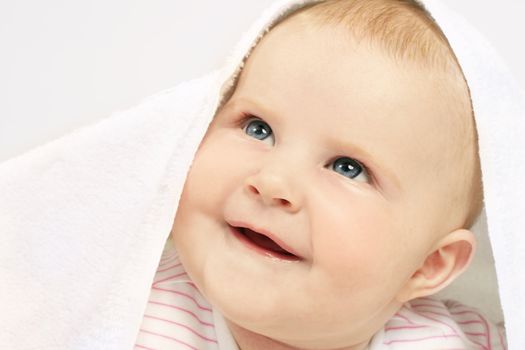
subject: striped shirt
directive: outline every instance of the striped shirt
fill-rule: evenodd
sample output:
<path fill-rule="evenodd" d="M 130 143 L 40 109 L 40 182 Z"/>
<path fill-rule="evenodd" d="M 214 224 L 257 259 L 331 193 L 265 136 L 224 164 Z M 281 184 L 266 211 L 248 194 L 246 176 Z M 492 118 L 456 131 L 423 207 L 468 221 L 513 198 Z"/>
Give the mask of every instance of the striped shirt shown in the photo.
<path fill-rule="evenodd" d="M 192 282 L 183 267 L 169 238 L 166 244 L 156 273 L 152 284 L 149 298 L 134 349 L 160 350 L 165 349 L 184 349 L 215 350 L 220 349 L 239 350 L 231 333 L 228 329 L 221 314 L 214 310 Z"/>
<path fill-rule="evenodd" d="M 168 240 L 157 270 L 139 333 L 136 340 L 134 349 L 159 350 L 170 349 L 239 350 L 232 335 L 219 312 L 208 303 L 189 278 L 184 269 L 170 240 Z M 418 350 L 452 349 L 506 350 L 504 333 L 490 322 L 476 309 L 451 300 L 442 301 L 431 297 L 426 297 L 413 300 L 405 304 L 370 341 L 368 350 Z"/>
<path fill-rule="evenodd" d="M 402 308 L 390 319 L 382 330 L 375 335 L 370 344 L 370 350 L 382 349 L 397 350 L 415 350 L 440 349 L 457 350 L 461 349 L 474 350 L 506 350 L 506 344 L 502 329 L 498 328 L 476 309 L 452 300 L 440 300 L 430 297 L 424 297 L 415 299 L 404 304 Z"/>

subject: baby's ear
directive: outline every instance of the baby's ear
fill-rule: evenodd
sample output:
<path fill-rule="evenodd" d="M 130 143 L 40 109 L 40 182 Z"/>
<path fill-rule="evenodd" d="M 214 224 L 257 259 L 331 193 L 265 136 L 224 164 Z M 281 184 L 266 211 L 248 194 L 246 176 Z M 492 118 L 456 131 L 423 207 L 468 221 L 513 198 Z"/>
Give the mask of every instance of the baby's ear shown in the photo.
<path fill-rule="evenodd" d="M 403 303 L 416 298 L 431 295 L 436 293 L 447 286 L 466 270 L 472 259 L 476 250 L 476 240 L 474 235 L 471 231 L 464 229 L 459 229 L 448 234 L 437 243 L 432 251 L 426 258 L 422 265 L 412 276 L 402 288 L 397 296 L 397 301 Z"/>

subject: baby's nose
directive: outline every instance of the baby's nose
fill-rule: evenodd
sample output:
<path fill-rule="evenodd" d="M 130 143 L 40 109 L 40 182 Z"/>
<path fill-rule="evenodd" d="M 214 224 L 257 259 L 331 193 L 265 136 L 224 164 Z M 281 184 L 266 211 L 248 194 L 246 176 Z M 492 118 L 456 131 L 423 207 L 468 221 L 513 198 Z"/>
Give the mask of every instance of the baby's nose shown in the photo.
<path fill-rule="evenodd" d="M 248 194 L 257 200 L 261 200 L 265 205 L 280 207 L 291 212 L 296 212 L 300 206 L 300 201 L 299 197 L 295 192 L 297 189 L 291 187 L 287 180 L 281 175 L 274 174 L 264 170 L 256 174 L 251 176 L 246 179 L 244 187 Z"/>

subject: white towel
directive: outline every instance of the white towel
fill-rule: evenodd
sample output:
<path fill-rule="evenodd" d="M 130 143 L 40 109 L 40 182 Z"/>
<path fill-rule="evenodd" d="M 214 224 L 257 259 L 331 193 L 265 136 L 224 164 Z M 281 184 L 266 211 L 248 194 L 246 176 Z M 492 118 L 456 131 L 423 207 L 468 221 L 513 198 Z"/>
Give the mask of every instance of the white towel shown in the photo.
<path fill-rule="evenodd" d="M 193 157 L 224 91 L 240 68 L 243 58 L 273 20 L 308 1 L 283 0 L 270 6 L 244 35 L 223 68 L 198 79 L 181 84 L 147 99 L 137 106 L 65 136 L 0 164 L 0 349 L 131 349 L 137 336 L 153 277 L 172 225 L 183 184 Z M 525 311 L 520 298 L 525 297 L 525 276 L 520 269 L 525 265 L 525 237 L 519 237 L 525 222 L 525 188 L 520 181 L 525 169 L 525 144 L 524 99 L 503 63 L 474 29 L 436 1 L 425 2 L 449 39 L 465 72 L 472 94 L 478 128 L 488 226 L 494 255 L 510 350 L 525 350 L 525 337 L 520 327 L 525 323 Z"/>

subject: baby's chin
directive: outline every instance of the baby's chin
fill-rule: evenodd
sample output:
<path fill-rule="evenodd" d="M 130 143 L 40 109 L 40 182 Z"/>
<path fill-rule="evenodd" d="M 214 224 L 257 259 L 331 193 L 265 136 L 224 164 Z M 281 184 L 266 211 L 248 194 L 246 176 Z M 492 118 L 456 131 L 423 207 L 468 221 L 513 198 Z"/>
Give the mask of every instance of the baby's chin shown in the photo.
<path fill-rule="evenodd" d="M 220 292 L 215 293 L 210 290 L 206 291 L 207 298 L 212 304 L 224 317 L 236 340 L 240 336 L 262 345 L 257 348 L 278 350 L 293 349 L 315 350 L 324 349 L 345 349 L 354 344 L 367 344 L 374 333 L 374 329 L 367 332 L 354 329 L 349 325 L 345 330 L 341 329 L 335 330 L 333 324 L 339 322 L 315 316 L 314 313 L 298 313 L 286 308 L 276 308 L 270 304 L 254 302 L 252 299 L 248 300 L 241 295 L 231 294 L 223 288 Z M 253 289 L 250 294 L 254 293 Z"/>
<path fill-rule="evenodd" d="M 213 306 L 217 310 L 224 316 L 228 323 L 232 324 L 234 329 L 242 330 L 243 334 L 260 337 L 267 337 L 273 339 L 280 339 L 287 343 L 292 339 L 298 340 L 302 336 L 304 336 L 304 327 L 301 331 L 301 322 L 310 322 L 307 319 L 291 316 L 290 311 L 284 307 L 280 307 L 278 301 L 269 299 L 264 297 L 264 291 L 259 290 L 251 283 L 225 284 L 222 280 L 214 279 L 215 274 L 211 274 L 211 278 L 207 278 L 202 284 L 202 293 Z M 240 282 L 241 278 L 237 280 L 231 280 L 232 283 Z"/>
<path fill-rule="evenodd" d="M 343 350 L 347 349 L 358 350 L 365 349 L 373 335 L 366 336 L 352 337 L 348 335 L 336 335 L 332 334 L 333 330 L 329 328 L 325 333 L 320 332 L 316 333 L 306 332 L 303 329 L 293 334 L 279 335 L 271 332 L 259 331 L 257 328 L 253 329 L 236 323 L 227 318 L 225 318 L 227 324 L 238 344 L 242 347 L 243 345 L 250 344 L 253 348 L 260 349 L 285 350 Z"/>
<path fill-rule="evenodd" d="M 261 278 L 261 274 L 267 270 L 255 263 L 250 264 L 248 259 L 241 264 L 237 255 L 237 266 L 233 265 L 234 254 L 231 256 L 217 245 L 215 254 L 198 254 L 206 261 L 192 261 L 188 269 L 190 276 L 203 295 L 224 318 L 247 334 L 262 341 L 276 340 L 279 346 L 286 344 L 293 349 L 343 349 L 352 344 L 357 344 L 367 341 L 374 334 L 373 330 L 355 326 L 356 320 L 345 316 L 353 313 L 341 311 L 349 306 L 347 305 L 337 309 L 334 305 L 322 307 L 317 296 L 307 293 L 301 279 L 294 273 L 295 279 L 288 275 L 288 285 L 279 278 L 283 276 L 273 276 L 277 280 L 270 281 L 268 276 Z M 260 268 L 260 273 L 252 273 Z M 279 349 L 273 346 L 264 348 Z M 198 270 L 193 271 L 192 266 Z"/>

